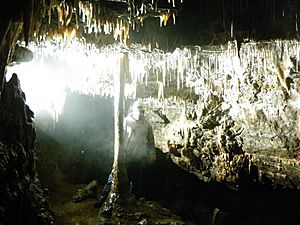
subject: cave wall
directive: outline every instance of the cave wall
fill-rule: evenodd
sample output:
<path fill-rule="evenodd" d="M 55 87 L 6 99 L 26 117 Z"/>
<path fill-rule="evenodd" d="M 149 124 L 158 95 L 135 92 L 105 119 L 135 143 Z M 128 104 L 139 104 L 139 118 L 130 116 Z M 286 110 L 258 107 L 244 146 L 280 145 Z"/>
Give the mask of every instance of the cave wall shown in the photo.
<path fill-rule="evenodd" d="M 232 183 L 237 189 L 243 179 L 247 179 L 279 188 L 289 187 L 300 190 L 299 135 L 299 42 L 292 40 L 277 40 L 266 42 L 253 42 L 245 43 L 238 49 L 235 42 L 230 42 L 219 49 L 202 50 L 210 54 L 205 54 L 189 49 L 178 50 L 181 57 L 194 60 L 179 59 L 179 62 L 185 62 L 180 69 L 184 75 L 183 85 L 189 86 L 196 95 L 179 90 L 176 97 L 172 97 L 167 94 L 170 88 L 167 84 L 163 89 L 165 98 L 158 99 L 148 98 L 147 102 L 148 108 L 148 116 L 154 125 L 156 146 L 164 151 L 169 153 L 175 163 L 184 169 L 194 174 L 204 181 L 215 181 Z M 139 88 L 145 92 L 138 93 L 142 96 L 146 96 L 146 89 Z M 152 94 L 150 86 L 148 93 Z"/>
<path fill-rule="evenodd" d="M 0 221 L 4 224 L 51 224 L 53 218 L 50 212 L 46 196 L 41 188 L 35 166 L 35 129 L 33 119 L 33 113 L 25 103 L 25 95 L 21 90 L 19 81 L 15 73 L 10 80 L 4 83 L 1 99 L 0 110 L 1 117 L 0 118 L 1 127 L 0 132 L 0 151 L 1 157 L 0 161 L 1 169 L 1 186 L 0 193 L 1 191 L 0 209 L 1 207 Z"/>
<path fill-rule="evenodd" d="M 15 1 L 11 1 L 5 7 L 1 7 L 0 12 L 1 23 L 0 36 L 0 128 L 0 184 L 1 182 L 0 193 L 1 197 L 0 202 L 0 224 L 53 224 L 53 218 L 49 209 L 46 196 L 41 187 L 35 167 L 35 131 L 33 119 L 33 113 L 25 103 L 26 99 L 25 94 L 22 92 L 20 83 L 16 73 L 7 83 L 5 77 L 6 67 L 11 60 L 17 40 L 22 36 L 25 29 L 25 40 L 28 40 L 28 33 L 30 25 L 30 18 L 32 1 L 22 1 L 22 3 Z"/>

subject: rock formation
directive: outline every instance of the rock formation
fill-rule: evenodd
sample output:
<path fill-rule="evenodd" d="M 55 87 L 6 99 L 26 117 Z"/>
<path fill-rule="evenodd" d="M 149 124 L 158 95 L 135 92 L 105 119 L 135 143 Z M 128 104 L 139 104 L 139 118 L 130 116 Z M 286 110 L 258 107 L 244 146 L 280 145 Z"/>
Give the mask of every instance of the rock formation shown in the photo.
<path fill-rule="evenodd" d="M 131 42 L 136 41 L 150 47 L 146 50 L 141 47 L 140 64 L 147 63 L 147 70 L 140 80 L 149 82 L 145 85 L 142 81 L 138 86 L 134 97 L 156 97 L 148 99 L 148 116 L 153 122 L 157 148 L 168 153 L 176 164 L 207 182 L 212 181 L 225 182 L 236 190 L 245 178 L 274 187 L 300 189 L 299 138 L 299 40 L 298 16 L 299 12 L 299 1 L 260 1 L 234 0 L 229 4 L 219 1 L 200 2 L 191 0 L 185 11 L 180 1 L 173 1 L 173 6 L 169 7 L 160 1 L 124 1 L 64 1 L 12 0 L 0 9 L 0 169 L 1 195 L 0 206 L 0 222 L 7 224 L 52 224 L 53 220 L 47 204 L 46 196 L 41 189 L 35 166 L 35 130 L 33 120 L 33 113 L 26 104 L 26 100 L 16 73 L 7 83 L 6 78 L 6 66 L 12 61 L 17 41 L 23 41 L 27 44 L 31 41 L 42 43 L 46 40 L 53 40 L 65 47 L 76 36 L 87 43 L 94 43 L 98 47 L 118 41 L 130 52 Z M 184 15 L 184 19 L 177 21 L 178 29 L 171 30 L 176 21 L 177 13 Z M 152 48 L 155 46 L 170 50 L 177 49 L 172 53 L 166 53 Z M 150 29 L 141 27 L 146 17 L 151 17 L 149 24 Z M 160 26 L 166 25 L 171 35 L 163 35 Z M 159 22 L 154 33 L 151 27 L 155 22 Z M 269 41 L 260 40 L 273 38 L 285 38 Z M 211 44 L 209 48 L 194 45 Z M 206 10 L 216 4 L 215 10 Z M 140 34 L 133 32 L 135 29 L 140 30 Z M 186 45 L 192 45 L 195 47 L 182 47 Z"/>
<path fill-rule="evenodd" d="M 53 217 L 49 209 L 46 196 L 41 187 L 35 165 L 35 142 L 36 134 L 33 120 L 34 114 L 25 103 L 26 99 L 24 93 L 21 89 L 19 80 L 16 74 L 13 74 L 12 78 L 7 82 L 4 83 L 1 99 L 0 110 L 0 121 L 1 125 L 0 134 L 0 144 L 1 156 L 0 160 L 1 174 L 1 187 L 0 191 L 1 195 L 1 208 L 0 221 L 4 224 L 53 224 Z"/>

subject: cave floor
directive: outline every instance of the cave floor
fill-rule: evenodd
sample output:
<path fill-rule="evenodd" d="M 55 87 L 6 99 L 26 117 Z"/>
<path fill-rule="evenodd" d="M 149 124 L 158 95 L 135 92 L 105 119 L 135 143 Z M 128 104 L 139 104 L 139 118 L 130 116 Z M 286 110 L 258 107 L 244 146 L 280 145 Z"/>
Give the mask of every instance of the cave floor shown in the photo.
<path fill-rule="evenodd" d="M 72 197 L 77 193 L 78 189 L 81 189 L 88 184 L 74 184 L 60 169 L 57 162 L 61 154 L 63 158 L 67 158 L 61 145 L 52 138 L 39 130 L 37 134 L 37 148 L 38 156 L 37 167 L 42 187 L 48 189 L 48 201 L 51 209 L 54 215 L 54 224 L 59 225 L 91 225 L 102 224 L 111 225 L 122 224 L 122 225 L 145 224 L 151 225 L 152 224 L 169 224 L 167 225 L 175 224 L 179 225 L 184 224 L 189 225 L 193 225 L 193 223 L 188 221 L 184 221 L 178 216 L 174 214 L 169 210 L 163 207 L 158 203 L 154 201 L 147 201 L 143 198 L 130 200 L 121 210 L 116 209 L 116 216 L 109 220 L 107 219 L 101 220 L 99 209 L 94 207 L 94 203 L 96 203 L 97 198 L 90 198 L 78 203 L 72 202 Z M 97 193 L 99 194 L 102 186 L 98 185 Z"/>
<path fill-rule="evenodd" d="M 53 211 L 56 225 L 94 225 L 103 224 L 110 225 L 121 224 L 125 225 L 142 224 L 155 225 L 153 224 L 161 225 L 165 224 L 172 225 L 194 225 L 194 223 L 190 221 L 183 221 L 179 216 L 175 215 L 169 210 L 163 207 L 159 203 L 152 201 L 146 201 L 145 198 L 131 199 L 128 204 L 116 209 L 112 217 L 108 219 L 100 215 L 100 210 L 94 207 L 94 203 L 96 203 L 96 198 L 90 198 L 77 203 L 72 202 L 72 197 L 78 189 L 82 188 L 86 185 L 75 185 L 64 182 L 49 192 L 50 197 L 49 201 L 51 210 Z"/>
<path fill-rule="evenodd" d="M 80 203 L 73 203 L 72 198 L 76 193 L 78 189 L 86 185 L 73 184 L 70 180 L 60 169 L 57 162 L 60 155 L 70 161 L 64 150 L 56 141 L 38 131 L 37 135 L 38 139 L 37 146 L 38 157 L 37 166 L 42 187 L 47 188 L 49 193 L 49 203 L 55 219 L 55 224 L 60 225 L 86 225 L 100 224 L 113 225 L 120 224 L 124 225 L 128 224 L 132 225 L 136 224 L 174 224 L 169 221 L 178 221 L 177 225 L 182 224 L 190 225 L 194 224 L 187 221 L 183 221 L 178 217 L 173 214 L 180 215 L 182 219 L 194 221 L 196 224 L 207 225 L 216 224 L 229 225 L 280 225 L 284 224 L 293 225 L 300 225 L 300 212 L 298 207 L 300 200 L 300 194 L 297 190 L 281 189 L 274 189 L 263 184 L 246 182 L 239 191 L 228 189 L 223 184 L 215 183 L 206 183 L 202 182 L 196 177 L 179 168 L 168 160 L 158 160 L 156 164 L 148 174 L 147 185 L 149 190 L 145 198 L 152 201 L 138 200 L 126 206 L 126 213 L 130 210 L 130 214 L 126 215 L 122 212 L 119 213 L 127 221 L 120 223 L 110 221 L 100 222 L 99 209 L 93 207 L 97 199 L 88 199 Z M 270 160 L 267 165 L 265 160 L 256 161 L 264 168 L 273 173 L 274 164 L 283 158 L 277 159 L 276 155 L 273 157 L 268 157 Z M 289 161 L 285 162 L 281 161 L 283 169 L 290 166 L 295 168 L 294 164 L 289 165 Z M 142 223 L 143 219 L 147 219 L 146 222 Z M 278 173 L 285 170 L 277 171 Z M 151 222 L 155 219 L 155 223 Z"/>
<path fill-rule="evenodd" d="M 69 224 L 76 225 L 91 225 L 98 224 L 99 218 L 98 219 L 99 213 L 99 209 L 94 207 L 94 203 L 96 202 L 96 199 L 86 199 L 85 201 L 76 203 L 72 202 L 72 197 L 80 187 L 81 188 L 86 185 L 74 185 L 66 183 L 51 192 L 50 193 L 50 197 L 49 201 L 52 211 L 54 212 L 55 224 L 60 225 L 65 225 Z"/>

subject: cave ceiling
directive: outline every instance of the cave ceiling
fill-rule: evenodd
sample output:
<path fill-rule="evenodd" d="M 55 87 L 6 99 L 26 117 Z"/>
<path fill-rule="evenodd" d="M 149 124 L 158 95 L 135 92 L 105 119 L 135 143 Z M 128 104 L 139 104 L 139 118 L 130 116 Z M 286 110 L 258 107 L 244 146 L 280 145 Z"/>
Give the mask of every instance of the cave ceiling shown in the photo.
<path fill-rule="evenodd" d="M 245 38 L 252 38 L 257 40 L 281 38 L 292 38 L 298 36 L 298 19 L 300 4 L 298 0 L 281 1 L 277 0 L 221 0 L 214 0 L 210 1 L 202 0 L 197 1 L 165 0 L 139 0 L 123 1 L 113 0 L 91 1 L 31 0 L 21 1 L 14 0 L 5 3 L 5 7 L 1 7 L 1 20 L 3 24 L 11 19 L 24 21 L 24 40 L 38 40 L 45 37 L 50 38 L 55 35 L 68 36 L 75 34 L 79 37 L 83 37 L 89 41 L 102 45 L 109 44 L 116 41 L 128 46 L 132 43 L 139 43 L 172 51 L 177 47 L 192 45 L 215 45 L 225 43 L 232 38 L 243 40 Z M 2 35 L 6 27 L 2 26 Z"/>
<path fill-rule="evenodd" d="M 140 46 L 142 51 L 148 52 L 155 48 L 163 50 L 163 52 L 156 51 L 150 56 L 142 53 L 134 54 L 135 61 L 144 65 L 144 72 L 151 82 L 143 82 L 147 86 L 153 81 L 154 85 L 149 88 L 141 85 L 137 88 L 141 97 L 155 96 L 158 91 L 157 80 L 166 84 L 165 74 L 181 72 L 180 78 L 168 80 L 169 89 L 165 87 L 165 96 L 172 95 L 179 95 L 194 99 L 198 97 L 194 92 L 184 88 L 177 82 L 181 79 L 184 83 L 182 75 L 192 71 L 192 68 L 184 68 L 187 60 L 186 53 L 190 56 L 196 54 L 198 50 L 202 53 L 202 58 L 208 58 L 208 54 L 217 55 L 227 47 L 215 48 L 213 46 L 227 45 L 228 41 L 236 40 L 236 46 L 238 53 L 243 42 L 280 39 L 289 39 L 298 38 L 298 19 L 300 1 L 294 0 L 285 1 L 273 0 L 254 1 L 246 0 L 214 0 L 210 1 L 202 0 L 196 1 L 168 0 L 134 0 L 130 1 L 108 0 L 88 1 L 72 0 L 27 0 L 20 2 L 15 0 L 7 2 L 6 7 L 1 8 L 0 14 L 3 24 L 0 31 L 0 36 L 6 36 L 9 23 L 18 21 L 23 24 L 23 30 L 17 38 L 26 42 L 35 41 L 35 43 L 42 43 L 47 40 L 57 45 L 68 44 L 74 37 L 81 42 L 94 44 L 99 49 L 116 43 L 134 52 Z M 155 59 L 161 58 L 179 63 L 172 65 L 174 71 L 170 72 L 169 63 L 165 66 Z M 178 50 L 172 55 L 162 55 L 166 52 L 173 52 L 177 48 L 183 49 L 186 46 L 189 50 Z M 111 76 L 106 76 L 110 78 L 101 83 L 106 85 L 112 81 Z M 114 54 L 114 50 L 110 48 L 105 50 Z M 139 79 L 143 80 L 145 75 L 139 75 Z M 132 77 L 126 80 L 132 84 Z M 180 55 L 185 59 L 179 59 L 176 55 Z M 209 46 L 209 50 L 205 51 L 205 46 Z M 109 74 L 106 69 L 102 74 Z M 202 46 L 200 51 L 197 46 Z M 147 89 L 146 93 L 142 89 Z"/>

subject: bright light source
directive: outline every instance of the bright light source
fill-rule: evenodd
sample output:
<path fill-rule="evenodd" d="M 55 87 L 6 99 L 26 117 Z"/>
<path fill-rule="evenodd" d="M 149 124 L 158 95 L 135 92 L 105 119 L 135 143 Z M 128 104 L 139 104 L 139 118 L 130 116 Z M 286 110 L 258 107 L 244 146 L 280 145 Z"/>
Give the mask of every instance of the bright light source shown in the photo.
<path fill-rule="evenodd" d="M 61 113 L 64 105 L 67 90 L 90 95 L 113 96 L 113 90 L 114 76 L 119 74 L 119 64 L 118 62 L 119 52 L 116 47 L 107 47 L 106 51 L 102 51 L 96 48 L 92 45 L 87 45 L 74 41 L 64 48 L 52 42 L 43 42 L 43 46 L 38 46 L 33 43 L 29 45 L 30 50 L 34 53 L 34 57 L 32 61 L 8 67 L 6 77 L 8 81 L 13 73 L 16 73 L 21 81 L 21 89 L 25 92 L 27 100 L 26 102 L 34 112 L 44 110 L 48 111 L 55 119 L 57 114 Z"/>

